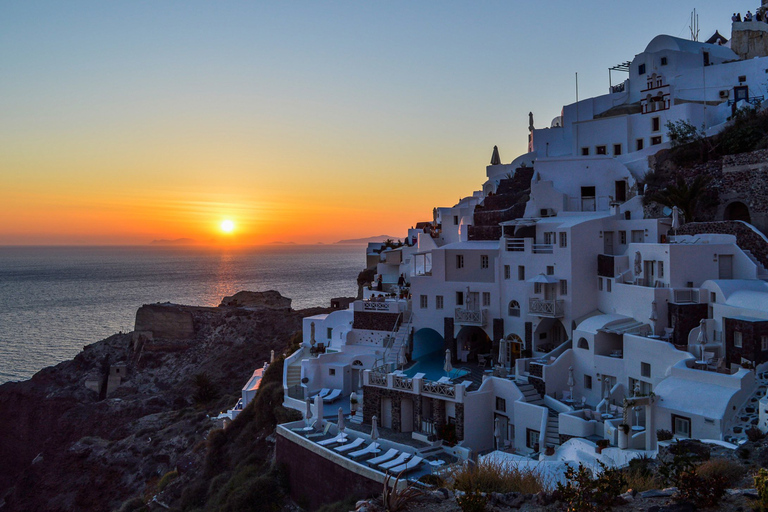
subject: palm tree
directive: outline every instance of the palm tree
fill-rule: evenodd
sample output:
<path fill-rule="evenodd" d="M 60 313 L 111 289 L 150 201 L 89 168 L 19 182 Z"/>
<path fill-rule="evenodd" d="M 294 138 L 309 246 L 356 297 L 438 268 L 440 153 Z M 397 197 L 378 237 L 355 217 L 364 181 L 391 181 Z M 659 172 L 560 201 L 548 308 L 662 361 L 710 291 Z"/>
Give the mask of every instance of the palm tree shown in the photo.
<path fill-rule="evenodd" d="M 675 184 L 669 184 L 665 189 L 657 191 L 650 195 L 650 199 L 660 204 L 670 207 L 677 206 L 683 214 L 686 222 L 690 222 L 694 220 L 694 216 L 699 199 L 703 194 L 710 179 L 709 176 L 701 174 L 697 176 L 688 184 L 682 176 L 678 176 Z"/>

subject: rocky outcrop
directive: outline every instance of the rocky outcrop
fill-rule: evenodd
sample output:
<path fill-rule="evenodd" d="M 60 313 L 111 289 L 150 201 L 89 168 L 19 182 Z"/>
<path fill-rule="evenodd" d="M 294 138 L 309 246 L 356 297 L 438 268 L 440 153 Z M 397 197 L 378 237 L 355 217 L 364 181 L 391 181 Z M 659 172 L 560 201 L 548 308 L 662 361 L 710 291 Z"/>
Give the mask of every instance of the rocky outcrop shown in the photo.
<path fill-rule="evenodd" d="M 29 381 L 6 383 L 0 389 L 0 511 L 108 511 L 118 509 L 123 501 L 146 492 L 151 498 L 159 478 L 171 470 L 199 472 L 205 455 L 205 438 L 216 424 L 208 418 L 235 404 L 242 386 L 255 369 L 269 359 L 271 349 L 280 354 L 286 350 L 291 336 L 300 330 L 302 317 L 331 310 L 318 308 L 301 311 L 265 309 L 254 310 L 158 305 L 142 307 L 137 314 L 137 325 L 146 331 L 143 335 L 118 334 L 88 346 L 72 360 L 40 371 Z M 120 369 L 120 382 L 104 399 L 98 390 L 103 377 Z M 209 400 L 195 402 L 196 387 L 203 374 L 214 394 Z M 162 325 L 163 318 L 169 320 L 171 327 Z"/>
<path fill-rule="evenodd" d="M 291 305 L 291 298 L 283 297 L 279 292 L 271 290 L 261 292 L 241 291 L 232 296 L 224 297 L 219 307 L 267 308 L 272 309 L 290 309 Z"/>

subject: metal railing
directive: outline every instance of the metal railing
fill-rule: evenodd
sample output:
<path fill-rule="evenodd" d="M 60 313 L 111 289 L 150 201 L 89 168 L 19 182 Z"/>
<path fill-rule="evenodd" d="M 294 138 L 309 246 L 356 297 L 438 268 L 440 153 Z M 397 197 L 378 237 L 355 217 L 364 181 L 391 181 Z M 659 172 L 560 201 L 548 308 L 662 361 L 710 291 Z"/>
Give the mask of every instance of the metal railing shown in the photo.
<path fill-rule="evenodd" d="M 372 371 L 369 375 L 369 385 L 377 386 L 382 387 L 387 387 L 387 373 L 377 373 Z"/>
<path fill-rule="evenodd" d="M 393 378 L 393 389 L 407 390 L 412 391 L 413 389 L 413 381 L 407 377 L 403 376 L 395 375 Z"/>
<path fill-rule="evenodd" d="M 552 254 L 554 250 L 554 244 L 533 244 L 532 248 L 533 254 Z"/>
<path fill-rule="evenodd" d="M 428 381 L 424 381 L 422 387 L 422 392 L 451 398 L 455 398 L 456 394 L 455 389 L 455 385 L 453 384 L 444 383 Z"/>
<path fill-rule="evenodd" d="M 363 301 L 363 307 L 364 311 L 389 311 L 390 307 L 390 303 L 384 302 Z"/>
<path fill-rule="evenodd" d="M 556 318 L 564 316 L 564 300 L 544 300 L 536 298 L 529 298 L 529 313 L 534 315 L 548 317 Z"/>
<path fill-rule="evenodd" d="M 506 252 L 523 252 L 525 249 L 525 239 L 521 238 L 512 238 L 506 240 Z"/>
<path fill-rule="evenodd" d="M 454 317 L 456 323 L 482 326 L 487 324 L 487 309 L 477 310 L 469 310 L 462 308 L 456 308 Z"/>

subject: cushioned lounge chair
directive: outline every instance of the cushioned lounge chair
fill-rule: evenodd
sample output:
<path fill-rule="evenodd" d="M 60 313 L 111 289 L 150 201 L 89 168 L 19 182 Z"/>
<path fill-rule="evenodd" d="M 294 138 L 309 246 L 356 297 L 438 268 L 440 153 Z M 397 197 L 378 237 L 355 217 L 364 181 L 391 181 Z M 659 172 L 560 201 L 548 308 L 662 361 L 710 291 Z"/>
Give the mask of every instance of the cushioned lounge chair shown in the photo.
<path fill-rule="evenodd" d="M 396 466 L 392 467 L 388 469 L 389 472 L 396 475 L 402 472 L 406 473 L 414 469 L 419 466 L 423 462 L 423 457 L 415 456 L 403 464 Z"/>
<path fill-rule="evenodd" d="M 331 403 L 338 399 L 341 395 L 342 391 L 341 389 L 333 389 L 330 393 L 323 397 L 323 401 L 327 403 Z"/>
<path fill-rule="evenodd" d="M 355 458 L 360 457 L 371 454 L 380 453 L 380 444 L 373 442 L 362 449 L 349 453 L 349 457 Z"/>
<path fill-rule="evenodd" d="M 339 452 L 344 452 L 352 450 L 361 446 L 364 442 L 364 438 L 358 438 L 350 443 L 336 447 L 333 449 Z"/>
<path fill-rule="evenodd" d="M 378 466 L 380 469 L 387 470 L 392 467 L 398 466 L 404 463 L 412 457 L 412 453 L 404 452 L 394 459 L 379 464 Z"/>
<path fill-rule="evenodd" d="M 367 461 L 368 464 L 373 465 L 379 464 L 392 459 L 398 455 L 400 451 L 396 449 L 390 449 L 384 454 L 380 456 L 374 458 Z"/>
<path fill-rule="evenodd" d="M 343 443 L 347 441 L 347 436 L 345 433 L 341 433 L 335 437 L 320 441 L 316 444 L 323 446 L 330 446 L 328 445 Z"/>

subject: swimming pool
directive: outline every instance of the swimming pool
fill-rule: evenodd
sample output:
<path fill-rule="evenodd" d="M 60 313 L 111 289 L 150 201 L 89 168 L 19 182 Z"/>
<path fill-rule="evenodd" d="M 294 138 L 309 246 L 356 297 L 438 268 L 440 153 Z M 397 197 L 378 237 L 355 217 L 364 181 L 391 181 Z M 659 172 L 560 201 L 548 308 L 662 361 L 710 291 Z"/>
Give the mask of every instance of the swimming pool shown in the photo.
<path fill-rule="evenodd" d="M 445 360 L 445 353 L 442 349 L 423 355 L 418 358 L 413 366 L 404 371 L 405 375 L 412 378 L 416 373 L 424 373 L 427 380 L 436 381 L 447 375 L 443 368 Z M 455 368 L 450 372 L 450 377 L 453 379 L 467 375 L 469 371 Z"/>

